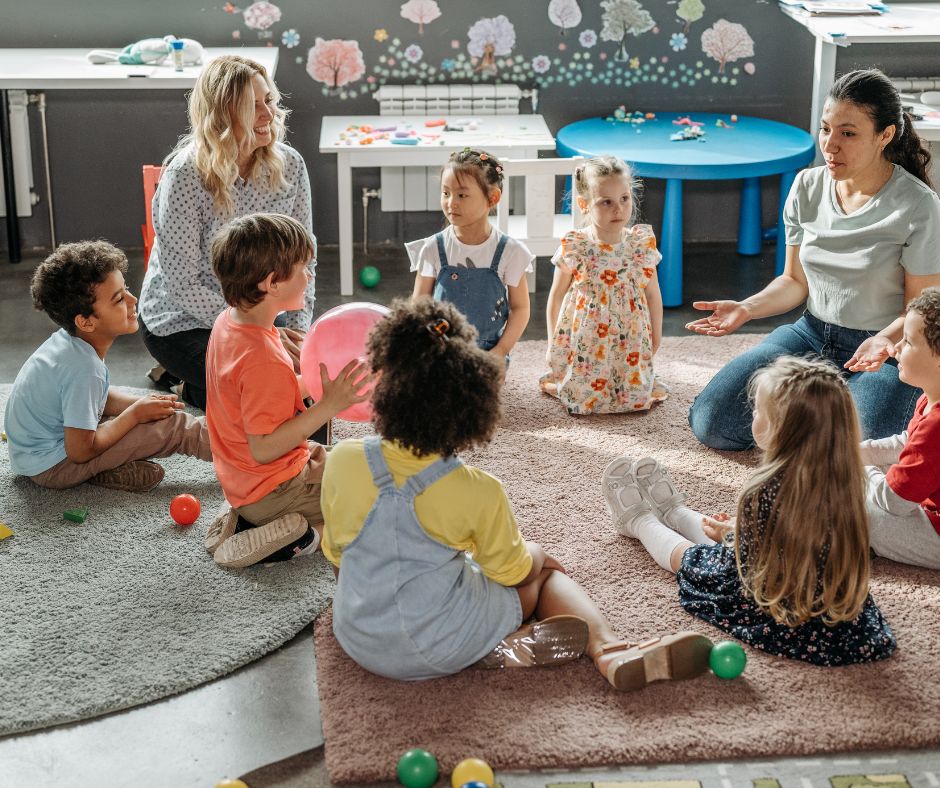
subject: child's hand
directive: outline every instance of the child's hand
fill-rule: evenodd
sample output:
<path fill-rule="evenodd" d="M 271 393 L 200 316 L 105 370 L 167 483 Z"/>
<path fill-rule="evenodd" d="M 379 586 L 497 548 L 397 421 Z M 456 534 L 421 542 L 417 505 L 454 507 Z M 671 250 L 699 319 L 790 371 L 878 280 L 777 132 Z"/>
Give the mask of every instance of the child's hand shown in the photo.
<path fill-rule="evenodd" d="M 711 517 L 707 516 L 702 516 L 703 530 L 708 537 L 716 542 L 723 542 L 726 535 L 734 531 L 735 519 L 726 512 L 720 512 Z"/>
<path fill-rule="evenodd" d="M 347 364 L 332 381 L 329 377 L 327 368 L 324 363 L 319 363 L 319 368 L 323 392 L 320 402 L 324 404 L 333 414 L 338 413 L 354 404 L 367 400 L 372 392 L 367 390 L 374 381 L 376 376 L 368 371 L 366 363 L 359 359 L 354 359 Z"/>
<path fill-rule="evenodd" d="M 542 569 L 543 568 L 558 571 L 564 574 L 567 574 L 565 568 L 561 565 L 559 561 L 550 555 L 546 554 Z"/>
<path fill-rule="evenodd" d="M 176 411 L 184 408 L 183 403 L 177 401 L 178 397 L 174 394 L 149 394 L 138 399 L 127 408 L 127 412 L 131 413 L 135 421 L 139 424 L 161 420 L 166 418 Z"/>

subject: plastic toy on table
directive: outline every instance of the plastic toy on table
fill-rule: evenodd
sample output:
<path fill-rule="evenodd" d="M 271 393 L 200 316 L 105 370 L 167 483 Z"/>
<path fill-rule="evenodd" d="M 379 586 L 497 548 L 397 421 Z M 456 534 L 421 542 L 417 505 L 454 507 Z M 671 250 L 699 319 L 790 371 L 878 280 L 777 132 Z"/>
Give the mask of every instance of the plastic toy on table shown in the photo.
<path fill-rule="evenodd" d="M 86 56 L 89 61 L 94 64 L 117 63 L 124 65 L 161 65 L 173 56 L 175 41 L 182 41 L 182 66 L 202 65 L 205 59 L 205 51 L 199 42 L 189 38 L 178 39 L 173 35 L 168 35 L 161 38 L 144 39 L 128 45 L 121 52 L 106 50 L 92 50 Z"/>

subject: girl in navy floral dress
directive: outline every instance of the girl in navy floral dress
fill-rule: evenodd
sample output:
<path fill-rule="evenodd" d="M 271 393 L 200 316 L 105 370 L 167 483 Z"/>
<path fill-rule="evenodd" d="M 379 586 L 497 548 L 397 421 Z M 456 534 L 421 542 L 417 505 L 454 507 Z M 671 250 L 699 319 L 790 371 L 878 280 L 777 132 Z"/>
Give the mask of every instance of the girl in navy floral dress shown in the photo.
<path fill-rule="evenodd" d="M 869 593 L 869 541 L 858 421 L 850 393 L 835 367 L 821 360 L 781 357 L 752 376 L 749 392 L 753 405 L 753 434 L 764 460 L 742 490 L 735 519 L 724 513 L 708 518 L 684 506 L 685 496 L 677 491 L 664 468 L 653 458 L 617 458 L 605 468 L 603 492 L 617 530 L 640 540 L 660 566 L 677 574 L 680 604 L 692 614 L 769 653 L 822 665 L 836 666 L 888 658 L 896 646 L 894 635 Z"/>

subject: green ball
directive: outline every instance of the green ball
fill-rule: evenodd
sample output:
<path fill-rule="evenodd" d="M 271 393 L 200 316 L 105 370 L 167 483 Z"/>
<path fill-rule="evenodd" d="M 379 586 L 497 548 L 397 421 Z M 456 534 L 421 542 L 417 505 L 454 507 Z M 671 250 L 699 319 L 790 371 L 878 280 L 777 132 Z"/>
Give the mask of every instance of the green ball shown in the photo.
<path fill-rule="evenodd" d="M 726 640 L 715 643 L 710 653 L 710 666 L 714 674 L 720 678 L 729 680 L 734 679 L 741 675 L 745 668 L 747 660 L 746 653 L 740 644 L 735 641 Z"/>
<path fill-rule="evenodd" d="M 362 285 L 367 288 L 373 288 L 378 285 L 381 278 L 380 271 L 374 266 L 369 265 L 362 268 L 360 272 L 359 278 Z"/>
<path fill-rule="evenodd" d="M 430 788 L 436 782 L 439 772 L 437 759 L 429 752 L 418 748 L 407 750 L 400 758 L 397 765 L 397 777 L 399 782 L 407 788 Z"/>

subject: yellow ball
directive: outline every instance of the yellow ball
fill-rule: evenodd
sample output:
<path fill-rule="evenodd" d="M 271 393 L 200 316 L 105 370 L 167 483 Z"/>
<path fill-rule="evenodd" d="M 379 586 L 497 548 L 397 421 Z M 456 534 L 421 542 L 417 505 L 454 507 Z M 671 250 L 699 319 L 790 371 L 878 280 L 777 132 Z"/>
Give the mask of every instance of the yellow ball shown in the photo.
<path fill-rule="evenodd" d="M 216 784 L 215 788 L 250 788 L 246 783 L 239 779 L 225 779 Z"/>
<path fill-rule="evenodd" d="M 469 758 L 460 762 L 453 771 L 451 777 L 451 783 L 454 788 L 460 788 L 465 784 L 471 782 L 479 782 L 484 783 L 492 788 L 495 780 L 493 769 L 484 761 L 477 758 Z"/>

